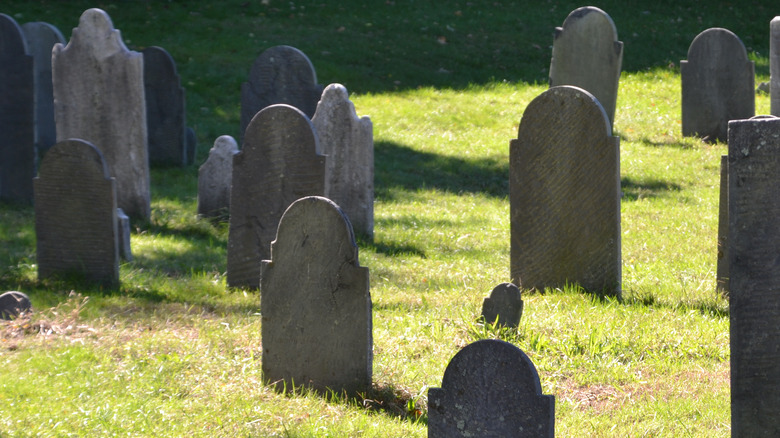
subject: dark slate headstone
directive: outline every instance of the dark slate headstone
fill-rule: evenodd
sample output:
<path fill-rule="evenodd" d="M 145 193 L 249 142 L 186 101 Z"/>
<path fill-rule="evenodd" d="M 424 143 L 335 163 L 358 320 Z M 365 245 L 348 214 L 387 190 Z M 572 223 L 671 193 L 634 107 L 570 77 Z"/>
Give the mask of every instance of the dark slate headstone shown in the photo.
<path fill-rule="evenodd" d="M 198 179 L 198 205 L 197 210 L 199 215 L 207 218 L 226 217 L 229 211 L 233 161 L 233 156 L 239 152 L 236 141 L 230 136 L 224 135 L 217 138 L 209 153 L 207 161 L 199 168 Z"/>
<path fill-rule="evenodd" d="M 276 230 L 283 213 L 292 202 L 306 196 L 322 196 L 324 191 L 325 157 L 319 154 L 318 141 L 313 126 L 307 116 L 298 109 L 288 105 L 280 104 L 270 106 L 258 112 L 247 128 L 242 149 L 233 159 L 229 231 L 227 254 L 227 282 L 230 287 L 259 288 L 260 262 L 270 258 L 270 245 L 276 234 Z"/>
<path fill-rule="evenodd" d="M 32 307 L 29 297 L 24 293 L 16 291 L 8 291 L 0 295 L 0 320 L 8 320 L 15 319 L 24 312 L 29 312 L 32 308 Z"/>
<path fill-rule="evenodd" d="M 719 204 L 719 219 L 717 249 L 716 288 L 723 296 L 728 296 L 729 286 L 728 247 L 728 155 L 721 155 L 721 162 L 720 181 Z"/>
<path fill-rule="evenodd" d="M 117 210 L 114 181 L 110 176 L 108 167 L 100 151 L 88 142 L 73 139 L 60 142 L 51 148 L 42 160 L 38 177 L 34 179 L 38 274 L 40 279 L 75 276 L 111 289 L 119 285 L 119 247 L 117 233 Z"/>
<path fill-rule="evenodd" d="M 780 116 L 780 15 L 772 19 L 770 23 L 770 53 L 769 57 L 770 69 L 770 113 L 776 116 Z"/>
<path fill-rule="evenodd" d="M 554 436 L 555 413 L 555 396 L 542 394 L 540 380 L 534 365 L 524 352 L 512 344 L 499 340 L 490 339 L 477 341 L 465 347 L 452 358 L 444 373 L 441 388 L 428 388 L 428 438 L 484 437 L 539 437 L 550 438 Z"/>
<path fill-rule="evenodd" d="M 606 112 L 611 126 L 613 125 L 622 64 L 623 44 L 618 38 L 616 26 L 609 15 L 597 7 L 588 6 L 576 9 L 569 14 L 562 26 L 555 29 L 552 57 L 549 78 L 550 86 L 570 85 L 585 89 L 596 97 Z"/>
<path fill-rule="evenodd" d="M 496 323 L 497 325 L 514 328 L 518 327 L 523 311 L 523 303 L 520 290 L 517 286 L 511 283 L 502 283 L 494 288 L 489 297 L 483 300 L 482 315 L 486 323 Z"/>
<path fill-rule="evenodd" d="M 279 390 L 302 386 L 321 391 L 331 390 L 337 393 L 355 394 L 369 390 L 372 383 L 372 307 L 369 289 L 369 270 L 359 265 L 358 250 L 350 222 L 342 210 L 330 200 L 320 197 L 307 197 L 294 202 L 284 214 L 279 224 L 278 233 L 272 247 L 272 259 L 263 261 L 261 281 L 262 337 L 262 369 L 265 380 L 275 385 Z"/>
<path fill-rule="evenodd" d="M 692 42 L 688 51 L 688 59 L 680 61 L 680 72 L 682 83 L 682 132 L 684 136 L 697 136 L 709 141 L 727 141 L 728 121 L 751 118 L 755 112 L 754 63 L 748 59 L 747 52 L 741 40 L 731 31 L 721 28 L 710 28 L 700 33 Z"/>
<path fill-rule="evenodd" d="M 187 164 L 187 152 L 185 110 L 185 91 L 180 85 L 180 79 L 176 69 L 176 65 L 170 54 L 161 47 L 152 46 L 143 50 L 144 80 L 149 156 L 150 164 L 182 166 Z"/>
<path fill-rule="evenodd" d="M 514 284 L 526 289 L 560 288 L 575 283 L 590 291 L 620 296 L 621 277 L 619 138 L 611 136 L 609 122 L 599 102 L 587 91 L 572 86 L 562 86 L 549 89 L 533 100 L 526 108 L 519 127 L 518 138 L 510 143 L 510 215 L 511 237 L 511 277 Z"/>

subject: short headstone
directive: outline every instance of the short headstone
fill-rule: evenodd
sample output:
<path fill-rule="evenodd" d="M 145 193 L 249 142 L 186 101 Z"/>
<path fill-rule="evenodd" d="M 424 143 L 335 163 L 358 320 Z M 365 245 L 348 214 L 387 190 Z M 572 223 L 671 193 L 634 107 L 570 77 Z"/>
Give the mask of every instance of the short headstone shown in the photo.
<path fill-rule="evenodd" d="M 585 89 L 596 97 L 606 112 L 611 126 L 613 126 L 622 64 L 623 44 L 618 38 L 616 26 L 609 15 L 598 7 L 586 6 L 572 11 L 565 20 L 562 27 L 557 27 L 555 30 L 549 78 L 550 86 L 571 85 Z"/>
<path fill-rule="evenodd" d="M 716 288 L 722 295 L 728 296 L 729 286 L 728 247 L 728 155 L 721 155 L 720 183 L 719 202 L 719 222 L 718 231 L 716 275 L 717 275 Z"/>
<path fill-rule="evenodd" d="M 359 265 L 358 249 L 350 222 L 343 211 L 330 200 L 320 197 L 305 197 L 294 202 L 285 212 L 279 224 L 277 235 L 272 247 L 272 259 L 263 261 L 261 280 L 262 338 L 262 369 L 265 380 L 274 384 L 280 390 L 303 386 L 322 391 L 331 391 L 353 395 L 370 389 L 372 382 L 372 306 L 369 288 L 369 270 Z"/>
<path fill-rule="evenodd" d="M 321 151 L 326 157 L 325 196 L 338 204 L 348 215 L 355 231 L 369 237 L 373 235 L 374 214 L 373 210 L 374 192 L 374 154 L 372 121 L 367 117 L 359 118 L 344 86 L 337 84 L 330 84 L 325 88 L 312 121 L 317 133 Z"/>
<path fill-rule="evenodd" d="M 117 203 L 131 217 L 146 219 L 150 218 L 150 186 L 143 62 L 142 54 L 127 49 L 107 14 L 99 9 L 89 9 L 83 13 L 67 46 L 55 45 L 52 56 L 53 79 L 55 102 L 55 117 L 58 141 L 77 137 L 99 146 L 108 164 L 112 176 L 116 178 Z"/>
<path fill-rule="evenodd" d="M 501 340 L 488 339 L 474 342 L 465 347 L 453 357 L 445 370 L 441 388 L 428 388 L 428 438 L 481 437 L 541 437 L 550 438 L 554 436 L 555 414 L 555 396 L 542 394 L 540 380 L 534 365 L 528 356 L 516 346 Z"/>
<path fill-rule="evenodd" d="M 482 315 L 484 322 L 506 327 L 517 328 L 521 319 L 523 310 L 523 303 L 520 289 L 515 285 L 511 283 L 502 283 L 494 288 L 489 297 L 483 300 Z"/>
<path fill-rule="evenodd" d="M 587 290 L 620 297 L 621 270 L 619 138 L 611 136 L 609 122 L 599 102 L 587 91 L 572 86 L 561 86 L 549 89 L 533 100 L 526 108 L 519 127 L 518 137 L 510 143 L 510 216 L 511 238 L 511 277 L 513 283 L 524 289 L 560 288 L 575 283 Z"/>
<path fill-rule="evenodd" d="M 197 137 L 195 132 L 192 127 L 186 127 L 185 133 L 187 165 L 191 165 L 195 163 L 195 158 L 197 147 Z"/>
<path fill-rule="evenodd" d="M 144 80 L 149 156 L 150 165 L 182 166 L 187 164 L 187 151 L 185 103 L 185 91 L 180 85 L 180 80 L 174 60 L 166 50 L 160 47 L 152 46 L 143 50 Z"/>
<path fill-rule="evenodd" d="M 132 261 L 133 259 L 131 248 L 131 234 L 130 219 L 121 208 L 117 208 L 117 231 L 118 235 L 117 239 L 120 258 L 126 261 Z"/>
<path fill-rule="evenodd" d="M 39 174 L 34 180 L 38 275 L 40 279 L 74 276 L 111 289 L 119 285 L 119 248 L 117 232 L 117 210 L 114 181 L 110 176 L 108 167 L 100 151 L 90 143 L 74 139 L 59 142 L 48 151 L 41 163 Z"/>
<path fill-rule="evenodd" d="M 772 19 L 770 23 L 770 54 L 769 58 L 770 64 L 770 113 L 776 116 L 780 116 L 780 15 Z"/>
<path fill-rule="evenodd" d="M 29 312 L 32 308 L 31 302 L 28 296 L 22 292 L 14 291 L 8 291 L 0 295 L 0 320 L 9 320 L 17 318 L 24 312 Z"/>
<path fill-rule="evenodd" d="M 199 168 L 198 181 L 198 204 L 197 211 L 200 216 L 208 218 L 227 217 L 229 211 L 233 161 L 233 156 L 238 153 L 238 146 L 232 136 L 224 135 L 217 138 L 209 153 L 207 161 Z"/>
<path fill-rule="evenodd" d="M 318 153 L 317 137 L 309 118 L 297 108 L 283 104 L 268 106 L 256 114 L 248 126 L 241 151 L 234 155 L 231 190 L 229 230 L 227 254 L 227 283 L 231 287 L 259 288 L 260 262 L 270 258 L 270 246 L 283 213 L 292 202 L 306 196 L 322 196 L 324 191 L 325 157 Z"/>
<path fill-rule="evenodd" d="M 700 33 L 692 42 L 688 51 L 688 59 L 680 61 L 680 72 L 682 83 L 682 132 L 684 136 L 697 136 L 707 141 L 727 141 L 729 120 L 749 119 L 755 112 L 754 63 L 748 59 L 747 52 L 741 40 L 729 30 L 721 28 L 710 28 Z"/>

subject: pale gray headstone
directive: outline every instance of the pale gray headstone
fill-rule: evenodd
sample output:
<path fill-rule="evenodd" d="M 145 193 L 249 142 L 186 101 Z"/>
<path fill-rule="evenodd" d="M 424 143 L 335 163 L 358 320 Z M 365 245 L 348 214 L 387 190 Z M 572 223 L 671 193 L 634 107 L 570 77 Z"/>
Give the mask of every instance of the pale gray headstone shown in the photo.
<path fill-rule="evenodd" d="M 14 291 L 8 291 L 0 295 L 0 320 L 9 320 L 17 318 L 24 312 L 29 312 L 32 308 L 31 302 L 28 296 L 22 292 Z"/>
<path fill-rule="evenodd" d="M 587 6 L 572 11 L 565 20 L 562 27 L 557 27 L 555 30 L 549 78 L 550 86 L 571 85 L 585 89 L 597 98 L 606 112 L 611 126 L 613 126 L 622 64 L 623 44 L 618 38 L 616 26 L 609 15 L 597 7 Z"/>
<path fill-rule="evenodd" d="M 106 160 L 112 176 L 116 178 L 117 198 L 118 205 L 131 217 L 150 219 L 150 186 L 143 62 L 142 54 L 127 49 L 107 14 L 99 9 L 89 9 L 83 13 L 67 46 L 55 44 L 52 61 L 57 139 L 80 138 L 99 146 Z"/>
<path fill-rule="evenodd" d="M 241 151 L 233 157 L 229 231 L 227 254 L 227 282 L 230 287 L 259 288 L 260 261 L 270 258 L 270 245 L 276 234 L 276 230 L 283 213 L 292 202 L 306 196 L 322 196 L 324 191 L 325 157 L 318 153 L 317 137 L 309 118 L 297 108 L 283 104 L 268 106 L 256 114 L 248 126 Z"/>
<path fill-rule="evenodd" d="M 770 54 L 769 58 L 770 66 L 770 113 L 776 116 L 780 116 L 780 16 L 773 18 L 770 23 Z"/>
<path fill-rule="evenodd" d="M 510 216 L 511 238 L 511 277 L 514 284 L 526 289 L 560 288 L 575 283 L 590 291 L 619 296 L 621 291 L 620 190 L 619 157 L 619 138 L 612 136 L 606 114 L 597 100 L 587 91 L 571 86 L 552 87 L 533 100 L 524 111 L 517 138 L 510 143 Z"/>
<path fill-rule="evenodd" d="M 755 112 L 754 63 L 748 59 L 747 52 L 741 40 L 731 31 L 721 28 L 710 28 L 698 34 L 689 47 L 687 60 L 680 61 L 680 67 L 682 94 L 682 132 L 684 136 L 697 136 L 708 141 L 727 141 L 728 121 L 751 118 Z"/>
<path fill-rule="evenodd" d="M 131 234 L 130 219 L 121 208 L 117 208 L 117 234 L 118 249 L 120 256 L 120 258 L 126 261 L 132 261 L 133 259 L 131 247 Z"/>
<path fill-rule="evenodd" d="M 537 370 L 528 356 L 516 346 L 501 340 L 487 339 L 469 344 L 454 356 L 445 370 L 441 388 L 428 388 L 428 438 L 483 437 L 539 437 L 550 438 L 554 436 L 555 414 L 555 396 L 543 394 Z"/>
<path fill-rule="evenodd" d="M 143 49 L 144 79 L 149 156 L 150 164 L 182 166 L 187 164 L 187 155 L 185 101 L 185 91 L 180 85 L 180 80 L 174 60 L 166 50 L 161 47 L 154 46 Z"/>
<path fill-rule="evenodd" d="M 723 295 L 728 296 L 729 292 L 728 242 L 728 159 L 728 155 L 721 155 L 720 183 L 719 202 L 719 219 L 717 248 L 716 289 Z"/>
<path fill-rule="evenodd" d="M 216 139 L 214 145 L 210 150 L 208 160 L 199 168 L 198 179 L 198 205 L 197 210 L 199 215 L 206 218 L 227 217 L 229 212 L 233 162 L 233 156 L 238 153 L 238 146 L 232 136 L 224 135 Z"/>
<path fill-rule="evenodd" d="M 482 316 L 485 322 L 502 326 L 515 328 L 518 327 L 523 311 L 523 303 L 520 289 L 515 285 L 511 283 L 502 283 L 494 288 L 489 297 L 484 299 L 482 310 Z"/>
<path fill-rule="evenodd" d="M 263 261 L 261 281 L 262 337 L 262 366 L 264 379 L 281 389 L 305 386 L 321 391 L 330 390 L 339 393 L 355 394 L 369 390 L 372 383 L 372 307 L 369 289 L 369 270 L 359 265 L 358 249 L 350 222 L 342 210 L 330 200 L 320 197 L 305 197 L 291 204 L 280 221 L 276 238 L 272 246 L 272 259 Z"/>
<path fill-rule="evenodd" d="M 355 231 L 369 237 L 373 235 L 374 214 L 373 210 L 374 192 L 374 154 L 372 121 L 367 117 L 359 118 L 344 86 L 337 84 L 330 84 L 325 88 L 312 121 L 317 133 L 321 151 L 326 157 L 325 196 L 338 204 L 348 215 Z"/>

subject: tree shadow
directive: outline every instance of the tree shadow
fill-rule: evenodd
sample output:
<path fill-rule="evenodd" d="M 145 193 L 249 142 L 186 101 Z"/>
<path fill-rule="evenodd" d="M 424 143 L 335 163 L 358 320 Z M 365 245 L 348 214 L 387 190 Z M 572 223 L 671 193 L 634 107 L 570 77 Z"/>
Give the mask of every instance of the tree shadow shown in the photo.
<path fill-rule="evenodd" d="M 639 178 L 623 177 L 621 180 L 622 200 L 629 201 L 636 201 L 645 198 L 656 198 L 665 196 L 670 192 L 678 192 L 682 190 L 681 184 L 650 178 Z"/>

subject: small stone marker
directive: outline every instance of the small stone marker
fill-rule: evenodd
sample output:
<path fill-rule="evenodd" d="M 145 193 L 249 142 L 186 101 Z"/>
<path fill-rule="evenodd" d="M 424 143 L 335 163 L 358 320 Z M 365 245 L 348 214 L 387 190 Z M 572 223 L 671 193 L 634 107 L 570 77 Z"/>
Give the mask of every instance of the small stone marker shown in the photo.
<path fill-rule="evenodd" d="M 120 258 L 126 261 L 132 261 L 133 259 L 131 248 L 131 236 L 130 219 L 121 208 L 117 208 L 117 231 L 118 235 L 117 239 Z"/>
<path fill-rule="evenodd" d="M 622 64 L 623 44 L 618 38 L 615 24 L 607 13 L 597 7 L 587 6 L 572 11 L 565 20 L 562 27 L 557 27 L 555 31 L 549 79 L 550 86 L 571 85 L 585 89 L 596 97 L 606 112 L 611 126 L 613 125 Z"/>
<path fill-rule="evenodd" d="M 32 308 L 31 302 L 28 296 L 22 292 L 14 291 L 8 291 L 0 295 L 0 320 L 9 320 L 14 319 L 24 312 L 29 312 Z"/>
<path fill-rule="evenodd" d="M 716 288 L 723 296 L 728 296 L 729 292 L 728 242 L 728 175 L 728 155 L 721 155 L 721 162 L 720 181 L 719 204 L 719 222 L 718 229 L 717 266 L 716 270 L 717 274 Z"/>
<path fill-rule="evenodd" d="M 166 50 L 160 47 L 153 46 L 142 50 L 144 65 L 144 80 L 149 156 L 150 164 L 182 166 L 187 164 L 188 160 L 187 151 L 185 103 L 185 91 L 180 85 L 180 80 L 174 60 Z"/>
<path fill-rule="evenodd" d="M 307 116 L 296 108 L 284 104 L 270 105 L 256 114 L 247 128 L 242 149 L 233 159 L 229 231 L 227 254 L 227 282 L 230 287 L 258 288 L 260 279 L 260 261 L 270 259 L 270 246 L 282 215 L 290 204 L 300 198 L 307 196 L 322 196 L 324 192 L 325 157 L 318 154 L 318 141 L 313 126 Z"/>
<path fill-rule="evenodd" d="M 780 15 L 772 19 L 770 23 L 770 84 L 770 113 L 775 116 L 780 116 Z"/>
<path fill-rule="evenodd" d="M 372 307 L 369 289 L 369 270 L 359 265 L 358 249 L 350 222 L 343 211 L 330 200 L 320 197 L 305 197 L 291 204 L 279 222 L 278 233 L 272 247 L 272 260 L 263 261 L 261 283 L 262 333 L 262 368 L 265 381 L 274 383 L 277 388 L 290 390 L 294 387 L 305 386 L 321 391 L 331 390 L 337 393 L 355 394 L 369 390 L 372 383 Z"/>
<path fill-rule="evenodd" d="M 230 136 L 224 135 L 217 138 L 209 153 L 207 161 L 199 168 L 198 185 L 198 214 L 205 218 L 226 217 L 229 212 L 233 162 L 233 156 L 239 152 L 236 141 Z"/>
<path fill-rule="evenodd" d="M 331 84 L 325 88 L 312 121 L 317 133 L 322 153 L 326 156 L 325 196 L 339 205 L 347 214 L 356 232 L 373 237 L 374 164 L 373 128 L 370 118 L 366 117 L 359 118 L 344 86 L 337 84 Z"/>
<path fill-rule="evenodd" d="M 692 42 L 688 51 L 688 60 L 680 60 L 680 71 L 682 83 L 682 132 L 684 136 L 698 136 L 707 141 L 727 141 L 728 125 L 729 120 L 748 119 L 754 115 L 755 109 L 754 63 L 748 59 L 747 52 L 741 40 L 731 31 L 721 28 L 710 28 L 700 33 Z"/>
<path fill-rule="evenodd" d="M 619 139 L 610 135 L 609 122 L 599 102 L 587 91 L 571 86 L 552 87 L 533 100 L 525 110 L 519 127 L 518 138 L 510 143 L 510 186 L 511 276 L 513 284 L 526 289 L 562 288 L 568 284 L 577 283 L 587 290 L 620 297 L 621 271 Z"/>
<path fill-rule="evenodd" d="M 506 327 L 517 328 L 522 317 L 523 303 L 520 289 L 512 283 L 502 283 L 494 288 L 489 297 L 484 299 L 483 304 L 482 313 L 485 323 L 495 324 Z"/>
<path fill-rule="evenodd" d="M 477 341 L 465 347 L 452 358 L 444 373 L 441 388 L 428 388 L 428 438 L 481 437 L 539 437 L 550 438 L 554 436 L 555 413 L 555 398 L 551 395 L 543 395 L 537 370 L 528 356 L 516 346 L 501 340 L 488 339 Z"/>
<path fill-rule="evenodd" d="M 117 229 L 117 211 L 114 181 L 100 151 L 94 146 L 82 140 L 73 139 L 59 142 L 48 151 L 41 163 L 39 176 L 34 179 L 38 274 L 39 279 L 75 275 L 108 288 L 113 288 L 119 285 L 119 257 Z"/>
<path fill-rule="evenodd" d="M 194 129 L 190 127 L 186 127 L 185 132 L 187 165 L 194 164 L 197 147 L 197 137 Z"/>

